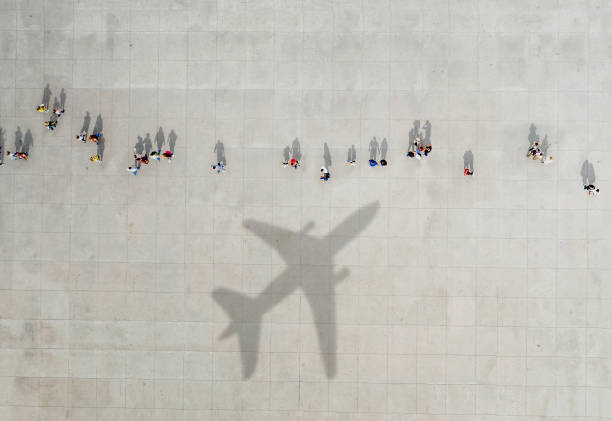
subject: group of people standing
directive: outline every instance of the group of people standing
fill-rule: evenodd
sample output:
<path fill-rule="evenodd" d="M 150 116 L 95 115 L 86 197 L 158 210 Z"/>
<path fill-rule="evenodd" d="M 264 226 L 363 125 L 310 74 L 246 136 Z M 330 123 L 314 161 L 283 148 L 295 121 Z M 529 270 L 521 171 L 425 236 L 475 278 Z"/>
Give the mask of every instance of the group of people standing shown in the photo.
<path fill-rule="evenodd" d="M 410 134 L 410 146 L 406 156 L 418 160 L 428 157 L 432 151 L 432 147 L 430 139 L 431 125 L 428 120 L 424 126 L 426 136 L 422 135 L 419 122 L 415 120 L 415 125 Z M 136 176 L 143 165 L 148 165 L 152 159 L 158 161 L 165 159 L 170 163 L 174 157 L 174 153 L 170 150 L 163 151 L 159 149 L 148 153 L 144 153 L 134 148 L 134 164 L 126 169 Z M 529 138 L 531 143 L 526 155 L 527 158 L 538 162 L 547 165 L 553 161 L 553 157 L 546 154 L 547 145 L 546 138 L 542 143 L 535 133 L 535 126 L 531 125 Z M 91 155 L 89 159 L 93 162 L 102 163 L 102 155 L 100 151 L 100 145 L 103 141 L 101 127 L 89 135 L 85 126 L 75 139 L 84 143 L 89 141 L 98 146 L 98 153 Z M 299 147 L 299 142 L 295 139 L 292 147 L 285 148 L 285 156 L 280 166 L 297 170 L 300 165 L 301 153 Z M 57 100 L 53 108 L 51 117 L 42 124 L 50 131 L 54 131 L 65 111 L 62 105 L 57 104 Z M 222 142 L 218 141 L 215 150 L 217 154 L 217 162 L 210 167 L 219 174 L 226 172 L 226 161 Z M 372 144 L 378 145 L 374 137 L 370 146 L 370 157 L 368 161 L 369 167 L 385 167 L 389 164 L 386 159 L 386 138 L 383 142 L 385 149 L 379 162 L 376 158 L 377 149 L 373 154 Z M 331 161 L 326 143 L 325 145 L 325 165 L 320 168 L 320 180 L 326 182 L 332 177 L 329 168 Z M 30 153 L 26 150 L 20 151 L 6 151 L 6 155 L 15 160 L 19 159 L 28 160 Z M 474 176 L 473 157 L 469 151 L 471 159 L 465 160 L 464 167 L 464 176 Z M 585 182 L 584 189 L 590 195 L 598 195 L 601 191 L 596 186 Z M 349 156 L 346 163 L 352 166 L 357 166 L 356 153 L 354 146 L 349 151 Z M 51 110 L 45 101 L 36 107 L 36 111 L 40 113 L 47 113 Z"/>
<path fill-rule="evenodd" d="M 43 124 L 49 131 L 53 131 L 57 126 L 60 117 L 64 114 L 64 110 L 62 106 L 56 106 L 53 110 L 53 114 L 51 118 L 43 123 Z M 36 111 L 41 113 L 45 113 L 49 111 L 49 107 L 45 103 L 41 103 L 36 109 Z"/>
<path fill-rule="evenodd" d="M 142 165 L 147 165 L 150 163 L 150 159 L 157 161 L 159 161 L 163 158 L 167 160 L 168 163 L 170 163 L 174 157 L 174 153 L 169 150 L 162 152 L 161 149 L 156 151 L 152 151 L 148 154 L 146 153 L 138 152 L 136 148 L 134 148 L 134 166 L 129 166 L 126 170 L 136 176 L 140 170 Z"/>

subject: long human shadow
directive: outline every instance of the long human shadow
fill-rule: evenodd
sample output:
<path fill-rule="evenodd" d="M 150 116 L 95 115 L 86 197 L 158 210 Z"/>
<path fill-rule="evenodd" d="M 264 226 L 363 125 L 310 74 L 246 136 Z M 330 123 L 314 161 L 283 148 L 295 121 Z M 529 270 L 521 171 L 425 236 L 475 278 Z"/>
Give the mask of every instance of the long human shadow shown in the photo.
<path fill-rule="evenodd" d="M 410 151 L 414 149 L 414 145 L 413 143 L 416 138 L 421 138 L 422 136 L 420 129 L 420 120 L 414 120 L 413 125 L 413 126 L 409 132 L 409 144 L 408 151 Z"/>
<path fill-rule="evenodd" d="M 379 145 L 377 140 L 376 137 L 373 137 L 370 142 L 369 147 L 369 159 L 372 160 L 377 160 L 377 156 L 379 148 Z"/>
<path fill-rule="evenodd" d="M 529 128 L 529 132 L 528 137 L 529 146 L 533 145 L 533 143 L 537 142 L 541 139 L 537 133 L 537 127 L 532 123 Z"/>
<path fill-rule="evenodd" d="M 297 161 L 301 161 L 302 156 L 300 144 L 298 138 L 295 138 L 292 143 L 291 150 L 291 156 L 297 160 Z"/>
<path fill-rule="evenodd" d="M 384 138 L 381 143 L 380 148 L 380 159 L 382 160 L 386 160 L 387 155 L 388 151 L 388 143 L 386 138 Z"/>
<path fill-rule="evenodd" d="M 464 168 L 468 168 L 473 171 L 474 159 L 473 152 L 470 150 L 466 150 L 463 157 L 464 163 Z"/>
<path fill-rule="evenodd" d="M 157 148 L 157 150 L 162 150 L 163 146 L 165 142 L 165 137 L 164 133 L 163 128 L 160 127 L 157 132 L 155 136 L 155 141 Z"/>
<path fill-rule="evenodd" d="M 169 148 L 170 151 L 174 152 L 176 146 L 176 142 L 178 138 L 178 137 L 174 131 L 175 130 L 171 130 L 168 136 L 168 140 Z"/>
<path fill-rule="evenodd" d="M 15 152 L 21 152 L 23 144 L 23 134 L 20 127 L 18 126 L 14 136 L 14 146 Z"/>
<path fill-rule="evenodd" d="M 97 153 L 101 159 L 103 158 L 105 146 L 105 139 L 103 133 L 103 120 L 100 114 L 98 114 L 95 124 L 94 123 L 93 133 L 99 133 L 99 136 L 97 144 L 96 143 Z"/>
<path fill-rule="evenodd" d="M 347 162 L 352 162 L 356 161 L 356 150 L 354 144 L 349 147 L 347 155 Z"/>
<path fill-rule="evenodd" d="M 30 129 L 28 129 L 25 134 L 21 152 L 28 153 L 29 155 L 30 150 L 33 145 L 33 137 L 32 133 Z"/>
<path fill-rule="evenodd" d="M 377 201 L 361 208 L 342 221 L 324 238 L 315 238 L 308 234 L 315 224 L 311 221 L 299 233 L 253 220 L 246 220 L 243 225 L 269 245 L 274 248 L 287 264 L 286 269 L 276 278 L 257 296 L 250 296 L 224 288 L 217 288 L 212 293 L 213 298 L 231 319 L 229 325 L 220 336 L 221 340 L 233 335 L 238 335 L 241 352 L 243 379 L 249 379 L 256 369 L 260 339 L 262 316 L 298 289 L 302 290 L 311 308 L 320 348 L 322 361 L 328 378 L 335 377 L 337 370 L 337 337 L 335 291 L 336 285 L 351 273 L 346 267 L 335 273 L 333 269 L 334 259 L 338 252 L 362 232 L 378 212 L 380 206 Z M 322 279 L 321 271 L 314 271 L 313 267 L 300 262 L 314 262 L 319 266 L 332 267 L 327 278 Z"/>
<path fill-rule="evenodd" d="M 217 162 L 218 163 L 222 163 L 220 164 L 226 165 L 226 159 L 224 145 L 219 139 L 215 145 L 215 146 L 213 151 L 216 152 Z"/>
<path fill-rule="evenodd" d="M 424 137 L 423 141 L 424 145 L 431 145 L 431 138 L 432 126 L 428 119 L 423 126 L 424 133 Z"/>
<path fill-rule="evenodd" d="M 329 169 L 329 166 L 330 168 L 332 164 L 332 160 L 330 150 L 326 142 L 324 144 L 324 152 L 323 156 L 324 162 L 325 167 Z"/>
<path fill-rule="evenodd" d="M 148 156 L 149 156 L 152 149 L 152 144 L 149 133 L 147 133 L 144 139 L 143 146 L 144 144 L 144 153 Z M 138 137 L 139 141 L 141 140 L 141 137 Z"/>
<path fill-rule="evenodd" d="M 66 96 L 67 96 L 64 88 L 62 88 L 60 94 L 60 106 L 63 110 L 64 109 L 66 101 Z"/>
<path fill-rule="evenodd" d="M 91 122 L 91 116 L 89 112 L 90 111 L 87 111 L 84 117 L 82 126 L 81 131 L 82 132 L 88 133 Z"/>
<path fill-rule="evenodd" d="M 134 147 L 135 152 L 139 154 L 142 154 L 145 148 L 145 145 L 142 137 L 138 135 L 137 140 L 137 141 Z"/>
<path fill-rule="evenodd" d="M 584 185 L 586 186 L 590 185 L 594 185 L 596 181 L 596 178 L 594 168 L 592 164 L 587 160 L 585 160 L 582 165 L 581 169 L 581 173 L 583 184 Z"/>
<path fill-rule="evenodd" d="M 42 98 L 41 103 L 42 104 L 49 106 L 52 93 L 49 84 L 47 84 L 43 90 L 43 94 Z"/>

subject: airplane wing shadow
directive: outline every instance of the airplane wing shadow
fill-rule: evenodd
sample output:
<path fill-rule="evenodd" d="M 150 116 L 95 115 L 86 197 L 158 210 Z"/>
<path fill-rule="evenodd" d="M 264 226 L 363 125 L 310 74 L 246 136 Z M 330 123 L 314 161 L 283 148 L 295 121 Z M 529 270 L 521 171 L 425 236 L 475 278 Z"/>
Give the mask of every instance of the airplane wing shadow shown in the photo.
<path fill-rule="evenodd" d="M 320 348 L 322 361 L 328 378 L 335 377 L 337 370 L 336 358 L 337 344 L 336 308 L 335 291 L 336 284 L 346 278 L 350 273 L 347 267 L 335 274 L 332 269 L 326 282 L 328 286 L 321 288 L 320 274 L 303 273 L 299 276 L 294 275 L 300 265 L 288 264 L 288 269 L 276 278 L 258 295 L 253 297 L 224 288 L 216 288 L 212 294 L 214 300 L 220 306 L 230 319 L 229 326 L 220 334 L 220 340 L 234 335 L 238 336 L 241 354 L 243 379 L 249 379 L 256 370 L 262 320 L 266 313 L 298 288 L 302 289 L 311 308 Z M 370 222 L 378 211 L 380 205 L 376 202 L 360 209 L 345 219 L 327 237 L 317 241 L 328 241 L 329 237 L 333 237 L 329 263 L 333 263 L 333 256 L 360 233 Z M 304 233 L 294 233 L 250 220 L 247 226 L 272 247 L 280 247 L 284 242 L 274 240 L 275 235 L 302 235 L 301 241 L 305 242 L 314 240 Z M 279 255 L 284 256 L 283 251 L 279 249 Z M 302 255 L 302 260 L 311 260 Z M 301 248 L 302 253 L 309 248 Z"/>

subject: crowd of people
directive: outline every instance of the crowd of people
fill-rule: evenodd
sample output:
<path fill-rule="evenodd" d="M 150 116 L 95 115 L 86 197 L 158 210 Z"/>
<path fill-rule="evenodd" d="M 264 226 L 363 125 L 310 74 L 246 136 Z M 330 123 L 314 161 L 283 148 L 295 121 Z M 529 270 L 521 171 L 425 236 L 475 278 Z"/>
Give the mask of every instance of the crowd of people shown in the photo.
<path fill-rule="evenodd" d="M 159 161 L 163 159 L 170 163 L 174 157 L 174 153 L 170 150 L 163 151 L 160 149 L 147 153 L 140 152 L 134 147 L 134 164 L 128 167 L 127 171 L 137 176 L 143 165 L 148 165 L 151 160 Z M 424 141 L 417 125 L 410 139 L 410 146 L 406 156 L 413 159 L 420 160 L 429 156 L 432 151 L 431 141 Z M 532 126 L 530 137 L 534 139 L 526 154 L 528 159 L 547 165 L 553 162 L 553 157 L 546 154 L 545 147 L 535 135 L 534 126 Z M 292 149 L 288 147 L 285 150 L 285 159 L 281 162 L 282 167 L 297 169 L 301 165 L 298 159 L 302 156 L 299 150 L 299 142 L 296 150 L 296 138 Z M 226 162 L 222 142 L 217 142 L 215 149 L 217 153 L 217 162 L 211 165 L 212 170 L 219 174 L 226 172 Z M 50 131 L 54 131 L 65 111 L 63 106 L 53 106 L 52 116 L 42 124 Z M 94 130 L 90 135 L 85 128 L 74 138 L 78 141 L 85 143 L 89 141 L 96 145 L 100 144 L 102 137 L 101 130 Z M 16 151 L 12 152 L 7 150 L 6 155 L 13 160 L 29 160 L 29 151 Z M 370 167 L 385 167 L 389 164 L 384 157 L 377 161 L 375 150 L 368 161 Z M 320 180 L 324 182 L 331 178 L 329 167 L 330 162 L 320 168 Z M 474 176 L 473 159 L 465 160 L 464 169 L 464 176 Z M 594 184 L 584 184 L 584 189 L 588 195 L 597 196 L 601 191 Z M 346 163 L 351 166 L 357 166 L 356 152 L 353 145 Z M 38 113 L 47 113 L 51 110 L 47 104 L 42 103 L 35 108 Z M 90 156 L 90 161 L 100 163 L 102 162 L 102 154 L 99 152 Z M 427 133 L 431 133 L 431 126 L 428 121 L 425 126 Z M 326 146 L 326 155 L 329 153 Z M 429 140 L 429 134 L 425 137 Z"/>
<path fill-rule="evenodd" d="M 148 165 L 150 162 L 150 160 L 160 161 L 163 157 L 169 164 L 174 157 L 174 153 L 169 150 L 165 150 L 163 153 L 160 148 L 156 151 L 152 151 L 148 154 L 146 153 L 138 152 L 136 148 L 134 148 L 134 162 L 133 166 L 129 166 L 126 170 L 134 175 L 137 175 L 143 165 Z"/>

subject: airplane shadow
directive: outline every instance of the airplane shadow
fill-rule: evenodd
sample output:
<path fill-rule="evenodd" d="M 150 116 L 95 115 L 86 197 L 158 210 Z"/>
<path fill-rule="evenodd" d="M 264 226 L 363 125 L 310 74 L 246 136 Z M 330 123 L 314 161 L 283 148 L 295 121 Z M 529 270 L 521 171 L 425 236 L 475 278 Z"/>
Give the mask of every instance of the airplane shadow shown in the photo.
<path fill-rule="evenodd" d="M 231 319 L 229 326 L 220 335 L 221 340 L 236 334 L 239 340 L 242 362 L 242 372 L 244 380 L 250 378 L 256 370 L 262 319 L 264 315 L 296 290 L 301 289 L 311 308 L 320 348 L 322 362 L 328 378 L 334 378 L 337 370 L 336 361 L 337 341 L 335 286 L 350 274 L 348 267 L 334 273 L 333 259 L 336 254 L 363 231 L 379 210 L 379 202 L 374 202 L 359 209 L 344 220 L 324 238 L 316 238 L 307 234 L 315 224 L 311 222 L 298 233 L 253 220 L 246 220 L 243 225 L 275 249 L 288 264 L 283 273 L 276 278 L 257 296 L 250 296 L 224 288 L 217 288 L 212 293 L 213 298 Z M 313 266 L 301 262 L 311 262 L 318 261 L 317 269 L 326 266 L 327 270 L 315 270 Z"/>

